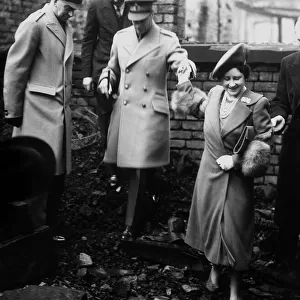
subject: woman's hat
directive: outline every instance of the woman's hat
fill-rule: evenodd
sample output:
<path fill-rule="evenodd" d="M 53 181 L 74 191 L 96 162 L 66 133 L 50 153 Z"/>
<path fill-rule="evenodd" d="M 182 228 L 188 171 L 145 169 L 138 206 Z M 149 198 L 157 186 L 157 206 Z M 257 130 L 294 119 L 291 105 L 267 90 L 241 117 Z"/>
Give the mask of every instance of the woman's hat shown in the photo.
<path fill-rule="evenodd" d="M 231 66 L 242 65 L 247 63 L 248 53 L 249 53 L 249 49 L 247 45 L 243 43 L 240 43 L 235 45 L 226 52 L 220 59 L 211 73 L 211 77 L 214 79 L 219 78 L 224 74 L 224 71 L 229 70 Z"/>
<path fill-rule="evenodd" d="M 129 6 L 128 19 L 132 21 L 140 21 L 146 19 L 152 12 L 152 8 L 153 2 L 156 0 L 139 0 L 133 1 L 135 0 L 125 0 L 125 3 L 128 3 Z"/>

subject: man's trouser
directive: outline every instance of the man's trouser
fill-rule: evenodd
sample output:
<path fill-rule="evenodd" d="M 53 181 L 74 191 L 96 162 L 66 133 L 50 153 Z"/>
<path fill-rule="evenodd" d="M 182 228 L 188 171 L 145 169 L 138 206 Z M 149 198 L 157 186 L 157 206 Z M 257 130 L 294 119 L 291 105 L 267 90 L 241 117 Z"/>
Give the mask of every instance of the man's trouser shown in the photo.
<path fill-rule="evenodd" d="M 54 176 L 52 183 L 47 196 L 46 217 L 46 224 L 55 230 L 56 230 L 59 224 L 59 218 L 58 216 L 59 210 L 61 203 L 61 197 L 63 193 L 64 189 L 65 178 L 65 174 L 60 175 Z"/>
<path fill-rule="evenodd" d="M 101 146 L 105 147 L 104 148 L 103 150 L 105 150 L 107 145 L 107 135 L 109 126 L 113 103 L 113 99 L 109 98 L 105 98 L 107 97 L 101 93 L 95 92 L 95 96 L 97 101 L 96 110 L 96 111 L 98 118 L 98 124 L 101 136 Z"/>
<path fill-rule="evenodd" d="M 127 207 L 126 218 L 125 222 L 126 226 L 132 226 L 134 232 L 140 230 L 145 222 L 152 216 L 153 206 L 153 201 L 152 196 L 158 194 L 160 186 L 160 180 L 155 174 L 157 170 L 153 168 L 151 169 L 132 169 L 128 170 L 129 174 L 129 181 L 128 200 Z M 146 195 L 146 191 L 147 191 L 149 195 Z"/>

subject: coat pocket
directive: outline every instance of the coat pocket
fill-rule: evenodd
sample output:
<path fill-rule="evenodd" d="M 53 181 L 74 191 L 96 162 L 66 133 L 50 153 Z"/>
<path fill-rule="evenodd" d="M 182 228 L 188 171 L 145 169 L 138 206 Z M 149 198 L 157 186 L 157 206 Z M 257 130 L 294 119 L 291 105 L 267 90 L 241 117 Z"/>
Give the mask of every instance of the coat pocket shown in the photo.
<path fill-rule="evenodd" d="M 159 95 L 155 95 L 153 99 L 152 100 L 152 104 L 154 111 L 165 114 L 169 115 L 169 107 L 168 102 L 165 96 Z"/>
<path fill-rule="evenodd" d="M 52 86 L 47 86 L 39 84 L 32 83 L 28 83 L 28 89 L 30 92 L 34 92 L 46 94 L 48 95 L 55 96 L 56 92 L 56 88 Z"/>

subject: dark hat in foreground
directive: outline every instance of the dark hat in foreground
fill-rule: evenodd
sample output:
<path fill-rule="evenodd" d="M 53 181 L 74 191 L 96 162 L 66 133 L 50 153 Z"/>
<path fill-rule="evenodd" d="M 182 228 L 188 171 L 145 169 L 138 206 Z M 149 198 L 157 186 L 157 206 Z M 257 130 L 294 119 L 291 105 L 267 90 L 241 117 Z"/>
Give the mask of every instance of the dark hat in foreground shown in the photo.
<path fill-rule="evenodd" d="M 2 190 L 5 191 L 6 199 L 2 199 L 3 201 L 8 202 L 21 201 L 40 195 L 45 192 L 47 192 L 52 181 L 55 170 L 56 163 L 54 154 L 52 148 L 47 143 L 40 139 L 34 137 L 18 136 L 0 143 L 0 185 Z"/>
<path fill-rule="evenodd" d="M 237 65 L 242 65 L 247 63 L 248 53 L 249 53 L 249 49 L 247 45 L 243 43 L 240 43 L 235 45 L 226 52 L 219 60 L 211 74 L 211 77 L 215 79 L 220 77 L 224 74 L 224 70 L 225 72 L 230 69 L 231 65 L 233 67 Z"/>
<path fill-rule="evenodd" d="M 135 1 L 129 0 L 125 0 L 125 3 L 128 3 L 129 6 L 128 19 L 132 21 L 140 21 L 146 19 L 152 12 L 152 8 L 153 2 L 156 0 L 148 1 L 150 0 L 143 1 L 145 0 L 139 0 Z"/>
<path fill-rule="evenodd" d="M 77 10 L 82 10 L 84 6 L 83 7 L 82 0 L 67 0 L 67 1 L 65 0 L 66 3 L 74 9 Z"/>

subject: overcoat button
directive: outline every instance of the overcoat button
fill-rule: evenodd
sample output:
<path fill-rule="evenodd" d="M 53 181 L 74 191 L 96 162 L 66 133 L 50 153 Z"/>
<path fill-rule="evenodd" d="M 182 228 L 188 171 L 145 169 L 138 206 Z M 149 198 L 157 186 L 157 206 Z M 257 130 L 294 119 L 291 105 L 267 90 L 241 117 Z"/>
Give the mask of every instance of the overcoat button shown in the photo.
<path fill-rule="evenodd" d="M 128 101 L 126 100 L 124 100 L 123 104 L 126 105 L 127 105 Z"/>
<path fill-rule="evenodd" d="M 129 85 L 127 83 L 125 86 L 125 89 L 128 89 L 129 87 Z"/>
<path fill-rule="evenodd" d="M 146 104 L 142 104 L 142 107 L 145 108 L 146 108 Z"/>

